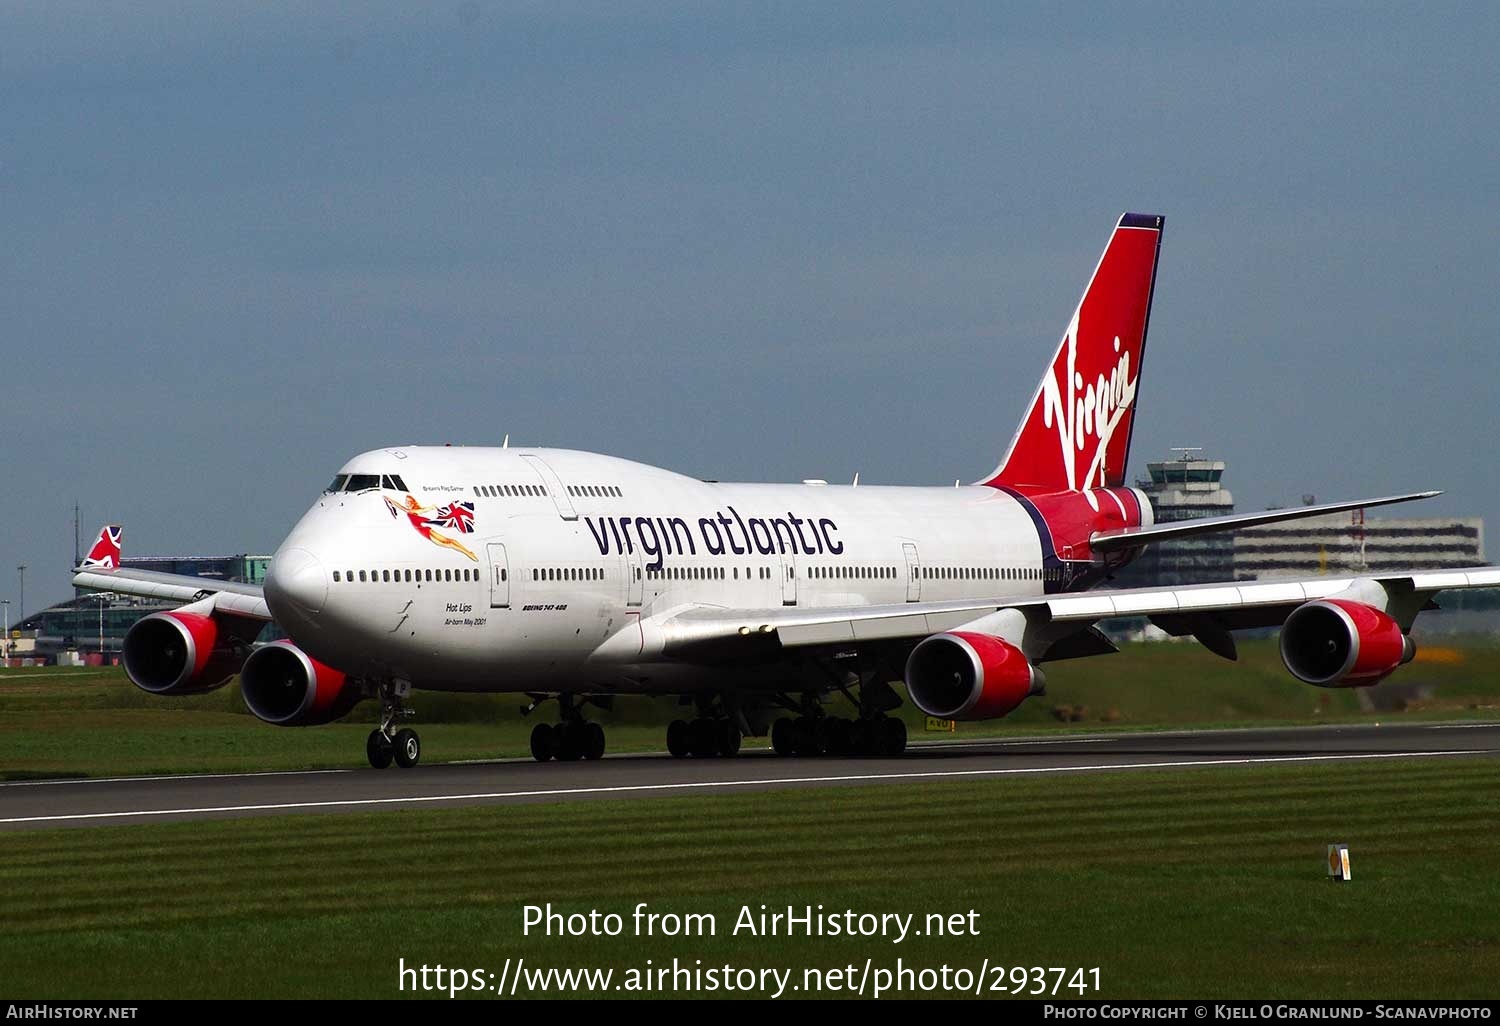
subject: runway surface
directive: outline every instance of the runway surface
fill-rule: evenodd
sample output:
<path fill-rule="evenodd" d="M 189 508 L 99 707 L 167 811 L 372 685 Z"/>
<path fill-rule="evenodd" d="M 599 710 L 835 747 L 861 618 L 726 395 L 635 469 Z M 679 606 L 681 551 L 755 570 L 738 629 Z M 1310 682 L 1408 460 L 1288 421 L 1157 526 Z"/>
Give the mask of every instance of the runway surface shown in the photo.
<path fill-rule="evenodd" d="M 0 830 L 76 827 L 235 817 L 712 794 L 769 789 L 901 784 L 1025 775 L 1111 771 L 1178 772 L 1209 766 L 1428 759 L 1500 755 L 1500 724 L 1457 723 L 1319 727 L 916 742 L 900 759 L 782 759 L 763 750 L 747 751 L 735 759 L 677 760 L 663 754 L 621 755 L 594 762 L 536 764 L 527 760 L 422 765 L 412 770 L 366 768 L 274 773 L 15 782 L 0 784 Z"/>

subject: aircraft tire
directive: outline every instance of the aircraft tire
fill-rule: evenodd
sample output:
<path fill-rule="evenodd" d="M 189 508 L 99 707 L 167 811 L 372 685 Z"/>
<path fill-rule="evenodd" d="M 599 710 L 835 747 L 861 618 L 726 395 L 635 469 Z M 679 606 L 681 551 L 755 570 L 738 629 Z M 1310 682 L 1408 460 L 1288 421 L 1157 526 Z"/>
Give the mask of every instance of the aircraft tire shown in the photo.
<path fill-rule="evenodd" d="M 690 753 L 690 727 L 686 721 L 679 719 L 673 721 L 668 725 L 666 739 L 667 748 L 672 757 L 680 759 L 687 757 Z"/>
<path fill-rule="evenodd" d="M 602 758 L 606 749 L 606 736 L 601 724 L 590 722 L 583 725 L 583 754 L 585 759 L 592 761 Z"/>
<path fill-rule="evenodd" d="M 719 732 L 718 747 L 718 755 L 728 758 L 737 756 L 740 750 L 742 742 L 742 736 L 738 727 L 732 720 L 726 718 L 717 722 Z"/>
<path fill-rule="evenodd" d="M 557 731 L 558 740 L 554 756 L 560 761 L 570 762 L 579 760 L 583 754 L 583 743 L 582 732 L 577 724 L 565 722 L 558 726 Z"/>
<path fill-rule="evenodd" d="M 889 717 L 880 722 L 880 754 L 889 757 L 896 757 L 903 754 L 907 743 L 907 731 L 905 723 L 897 718 Z"/>
<path fill-rule="evenodd" d="M 415 767 L 420 760 L 421 750 L 421 745 L 419 737 L 415 731 L 409 728 L 405 728 L 397 732 L 394 739 L 394 757 L 397 765 L 404 769 Z"/>
<path fill-rule="evenodd" d="M 801 716 L 794 721 L 795 735 L 795 754 L 806 757 L 822 755 L 822 751 L 816 722 L 811 717 Z"/>
<path fill-rule="evenodd" d="M 530 750 L 533 758 L 538 762 L 545 762 L 553 759 L 557 746 L 556 730 L 551 724 L 543 723 L 538 723 L 533 729 L 530 738 Z"/>
<path fill-rule="evenodd" d="M 690 725 L 690 748 L 693 756 L 699 758 L 713 757 L 719 755 L 719 739 L 715 721 L 704 717 L 700 717 L 693 720 Z"/>
<path fill-rule="evenodd" d="M 817 732 L 819 747 L 823 753 L 834 756 L 842 756 L 847 755 L 850 722 L 842 717 L 828 716 L 817 721 Z"/>
<path fill-rule="evenodd" d="M 394 745 L 380 730 L 373 730 L 367 738 L 367 757 L 371 766 L 376 769 L 384 769 L 389 767 L 394 759 L 395 752 Z"/>
<path fill-rule="evenodd" d="M 796 731 L 792 720 L 782 716 L 774 722 L 770 733 L 772 749 L 780 757 L 791 757 L 796 754 L 793 735 Z"/>
<path fill-rule="evenodd" d="M 867 756 L 875 754 L 875 740 L 878 736 L 879 723 L 875 720 L 861 719 L 853 722 L 850 728 L 848 740 L 848 750 L 851 755 L 858 756 Z"/>
<path fill-rule="evenodd" d="M 838 756 L 847 756 L 850 750 L 849 739 L 849 733 L 853 728 L 853 723 L 840 715 L 835 715 L 829 722 L 823 749 L 826 753 Z"/>

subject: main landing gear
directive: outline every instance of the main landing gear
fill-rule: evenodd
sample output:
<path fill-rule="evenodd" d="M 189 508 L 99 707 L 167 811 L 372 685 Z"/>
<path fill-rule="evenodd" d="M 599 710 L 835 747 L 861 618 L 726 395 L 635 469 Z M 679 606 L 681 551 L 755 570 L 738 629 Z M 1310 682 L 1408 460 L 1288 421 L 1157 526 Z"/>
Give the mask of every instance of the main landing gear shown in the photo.
<path fill-rule="evenodd" d="M 848 719 L 824 714 L 815 716 L 782 717 L 773 724 L 771 735 L 772 748 L 777 754 L 785 757 L 829 755 L 836 756 L 875 756 L 894 757 L 903 753 L 907 743 L 907 730 L 902 720 L 882 714 L 856 719 Z"/>
<path fill-rule="evenodd" d="M 830 715 L 824 711 L 816 693 L 803 693 L 800 705 L 783 698 L 786 708 L 799 710 L 797 717 L 782 717 L 772 725 L 771 736 L 773 751 L 784 757 L 829 755 L 834 756 L 894 757 L 902 754 L 907 744 L 907 730 L 903 720 L 887 714 L 901 706 L 901 698 L 871 670 L 858 674 L 859 696 L 852 695 L 849 685 L 855 682 L 856 675 L 834 679 L 834 685 L 859 711 L 854 719 Z"/>
<path fill-rule="evenodd" d="M 561 721 L 557 724 L 539 723 L 533 729 L 530 739 L 530 748 L 533 758 L 540 763 L 555 759 L 559 761 L 598 760 L 605 754 L 606 738 L 603 727 L 595 722 L 586 721 L 570 695 L 559 695 Z"/>
<path fill-rule="evenodd" d="M 678 719 L 669 724 L 666 737 L 668 751 L 675 758 L 695 757 L 699 758 L 736 756 L 741 748 L 742 735 L 738 724 L 729 716 L 699 716 L 690 721 Z"/>
<path fill-rule="evenodd" d="M 380 684 L 379 695 L 382 704 L 381 725 L 371 732 L 367 739 L 367 756 L 372 768 L 381 769 L 389 767 L 393 761 L 402 768 L 412 768 L 420 761 L 421 743 L 418 733 L 410 728 L 395 729 L 396 721 L 413 715 L 413 711 L 404 706 L 404 699 L 410 690 L 409 685 L 398 682 Z"/>
<path fill-rule="evenodd" d="M 674 758 L 693 758 L 733 757 L 739 754 L 743 736 L 738 708 L 721 695 L 701 694 L 689 698 L 685 696 L 680 700 L 683 705 L 696 704 L 697 714 L 692 720 L 676 719 L 669 724 L 666 736 L 667 749 Z"/>

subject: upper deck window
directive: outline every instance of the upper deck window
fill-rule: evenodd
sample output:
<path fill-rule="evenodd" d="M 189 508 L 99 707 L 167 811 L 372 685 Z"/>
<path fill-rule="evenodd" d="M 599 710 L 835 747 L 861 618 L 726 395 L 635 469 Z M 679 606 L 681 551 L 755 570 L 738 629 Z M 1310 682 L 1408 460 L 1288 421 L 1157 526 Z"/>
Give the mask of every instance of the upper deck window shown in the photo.
<path fill-rule="evenodd" d="M 409 491 L 401 475 L 354 474 L 350 475 L 339 474 L 327 490 L 331 492 L 355 492 L 377 488 L 382 488 L 390 490 Z"/>

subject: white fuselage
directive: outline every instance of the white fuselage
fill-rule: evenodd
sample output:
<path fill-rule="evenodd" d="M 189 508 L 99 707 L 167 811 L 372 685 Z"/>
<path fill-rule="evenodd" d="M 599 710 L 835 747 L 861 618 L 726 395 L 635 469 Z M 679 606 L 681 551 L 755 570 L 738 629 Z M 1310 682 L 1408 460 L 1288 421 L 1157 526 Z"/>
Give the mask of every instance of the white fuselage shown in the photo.
<path fill-rule="evenodd" d="M 756 672 L 633 661 L 605 642 L 624 631 L 640 631 L 639 621 L 686 605 L 747 609 L 876 605 L 1037 594 L 1049 589 L 1044 534 L 1021 501 L 997 489 L 716 483 L 604 455 L 552 449 L 409 447 L 371 451 L 351 459 L 339 472 L 347 487 L 379 474 L 387 485 L 324 493 L 290 533 L 274 558 L 266 595 L 278 622 L 311 656 L 351 674 L 406 679 L 419 688 L 471 691 L 586 689 L 677 692 L 727 683 L 754 687 Z"/>

